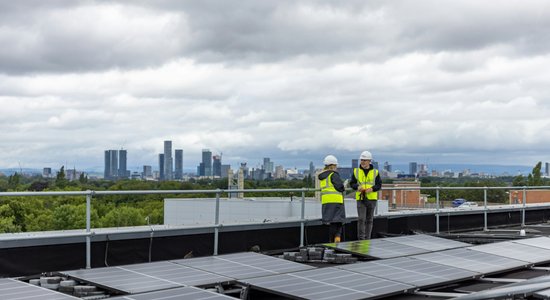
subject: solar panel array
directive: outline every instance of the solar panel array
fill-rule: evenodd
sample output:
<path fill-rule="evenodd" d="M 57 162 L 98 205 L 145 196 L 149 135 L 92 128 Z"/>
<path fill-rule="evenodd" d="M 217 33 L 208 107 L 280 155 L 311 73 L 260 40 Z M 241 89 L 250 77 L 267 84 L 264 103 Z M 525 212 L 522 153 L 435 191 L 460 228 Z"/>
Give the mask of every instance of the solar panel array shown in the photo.
<path fill-rule="evenodd" d="M 369 258 L 383 259 L 407 256 L 449 249 L 472 246 L 469 244 L 426 235 L 411 235 L 406 236 L 369 240 L 352 241 L 348 242 L 324 244 L 325 246 L 345 252 Z"/>
<path fill-rule="evenodd" d="M 478 251 L 523 261 L 530 263 L 539 263 L 546 262 L 550 261 L 550 250 L 536 247 L 525 244 L 511 242 L 510 240 L 506 242 L 492 243 L 470 247 L 469 249 L 474 251 Z"/>
<path fill-rule="evenodd" d="M 127 300 L 156 300 L 160 299 L 167 300 L 207 300 L 224 300 L 231 299 L 235 300 L 235 298 L 212 292 L 204 290 L 194 287 L 183 287 L 173 289 L 151 292 L 135 295 L 130 295 L 110 298 L 108 299 Z"/>
<path fill-rule="evenodd" d="M 427 261 L 420 260 L 407 257 L 399 257 L 390 259 L 365 262 L 358 263 L 341 266 L 339 268 L 346 270 L 379 277 L 407 284 L 413 285 L 417 287 L 425 287 L 438 284 L 472 278 L 480 274 L 463 269 L 439 264 Z"/>
<path fill-rule="evenodd" d="M 73 300 L 78 298 L 67 295 L 50 290 L 13 279 L 0 279 L 0 299 L 20 300 L 24 300 L 28 299 L 33 300 Z"/>
<path fill-rule="evenodd" d="M 160 262 L 113 267 L 62 272 L 74 278 L 129 295 L 112 298 L 132 300 L 168 299 L 232 299 L 223 295 L 196 288 L 219 283 L 239 282 L 253 288 L 297 299 L 357 299 L 374 298 L 398 294 L 411 290 L 523 267 L 535 263 L 550 261 L 550 238 L 538 238 L 474 246 L 464 243 L 426 235 L 415 235 L 401 237 L 339 243 L 325 246 L 366 257 L 384 259 L 334 267 L 318 268 L 252 252 Z M 25 287 L 26 293 L 39 293 L 36 299 L 76 299 L 72 297 L 14 280 L 0 280 L 0 299 L 33 299 L 12 297 L 7 292 L 22 292 L 16 288 Z"/>
<path fill-rule="evenodd" d="M 314 269 L 314 267 L 253 252 L 246 252 L 233 254 L 200 258 L 177 260 L 172 262 L 212 273 L 218 274 L 236 279 L 242 279 L 279 274 L 305 270 Z"/>
<path fill-rule="evenodd" d="M 414 286 L 394 281 L 331 267 L 292 273 L 240 280 L 243 283 L 253 286 L 258 289 L 271 291 L 284 296 L 302 299 L 362 299 L 399 294 L 414 288 Z"/>
<path fill-rule="evenodd" d="M 472 250 L 463 248 L 454 249 L 435 252 L 412 256 L 411 258 L 432 262 L 449 266 L 468 270 L 480 273 L 486 274 L 523 267 L 527 264 L 526 262 L 492 254 Z"/>

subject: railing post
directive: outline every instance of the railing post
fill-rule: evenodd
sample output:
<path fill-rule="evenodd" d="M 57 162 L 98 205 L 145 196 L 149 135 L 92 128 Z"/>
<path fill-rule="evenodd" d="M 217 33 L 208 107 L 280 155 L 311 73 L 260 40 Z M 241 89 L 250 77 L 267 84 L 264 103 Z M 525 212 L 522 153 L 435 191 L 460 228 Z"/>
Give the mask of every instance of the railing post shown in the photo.
<path fill-rule="evenodd" d="M 440 196 L 439 194 L 440 188 L 441 187 L 437 186 L 436 191 L 436 234 L 438 234 L 440 233 L 439 226 L 439 222 L 440 204 Z"/>
<path fill-rule="evenodd" d="M 215 217 L 214 240 L 214 251 L 213 255 L 218 255 L 218 248 L 219 228 L 219 220 L 220 200 L 220 196 L 221 190 L 217 188 L 216 197 Z"/>
<path fill-rule="evenodd" d="M 526 201 L 526 195 L 527 197 L 526 190 L 526 186 L 523 186 L 523 199 L 522 216 L 522 221 L 521 226 L 522 228 L 525 227 L 525 219 Z"/>
<path fill-rule="evenodd" d="M 484 187 L 484 231 L 488 231 L 488 219 L 487 221 L 488 216 L 487 205 L 487 187 Z"/>
<path fill-rule="evenodd" d="M 303 247 L 304 245 L 304 240 L 305 222 L 305 188 L 302 188 L 302 192 L 301 211 L 301 221 L 300 240 L 300 247 Z"/>
<path fill-rule="evenodd" d="M 91 267 L 91 203 L 92 193 L 89 189 L 88 192 L 86 196 L 86 269 L 90 269 Z"/>

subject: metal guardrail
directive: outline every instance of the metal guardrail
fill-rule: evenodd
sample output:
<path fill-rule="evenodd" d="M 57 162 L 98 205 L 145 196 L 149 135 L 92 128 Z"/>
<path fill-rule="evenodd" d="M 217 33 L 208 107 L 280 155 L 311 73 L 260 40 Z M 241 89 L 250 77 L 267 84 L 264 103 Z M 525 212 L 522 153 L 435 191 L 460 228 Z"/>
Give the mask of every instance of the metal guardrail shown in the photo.
<path fill-rule="evenodd" d="M 91 231 L 91 213 L 92 197 L 102 195 L 133 195 L 156 194 L 215 194 L 216 199 L 215 212 L 214 237 L 214 251 L 213 255 L 218 255 L 218 251 L 219 229 L 221 226 L 219 222 L 220 208 L 220 196 L 224 193 L 239 193 L 300 192 L 301 194 L 301 214 L 300 247 L 304 245 L 305 217 L 305 196 L 306 192 L 317 192 L 321 189 L 305 188 L 297 189 L 227 189 L 205 190 L 151 190 L 145 191 L 141 190 L 123 191 L 95 191 L 91 190 L 83 191 L 62 191 L 40 192 L 0 192 L 0 197 L 17 196 L 33 197 L 48 196 L 86 196 L 86 268 L 91 268 L 91 237 L 93 234 Z M 436 233 L 439 233 L 439 218 L 441 210 L 440 203 L 440 190 L 484 190 L 484 230 L 488 231 L 487 224 L 487 190 L 523 190 L 523 198 L 521 226 L 525 227 L 525 215 L 527 190 L 532 189 L 550 189 L 550 186 L 496 187 L 436 187 L 392 187 L 382 188 L 385 190 L 436 190 Z"/>

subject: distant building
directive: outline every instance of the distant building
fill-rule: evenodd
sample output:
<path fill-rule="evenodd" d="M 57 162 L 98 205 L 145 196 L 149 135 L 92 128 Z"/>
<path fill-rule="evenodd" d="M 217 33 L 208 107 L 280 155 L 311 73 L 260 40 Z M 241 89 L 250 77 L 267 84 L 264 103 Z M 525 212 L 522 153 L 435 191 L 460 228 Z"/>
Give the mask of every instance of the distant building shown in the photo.
<path fill-rule="evenodd" d="M 281 165 L 277 166 L 275 168 L 274 178 L 277 179 L 284 179 L 286 178 L 286 174 L 283 166 Z M 311 168 L 312 162 L 311 164 L 310 162 L 310 170 Z M 314 175 L 315 174 L 310 175 L 313 177 Z"/>
<path fill-rule="evenodd" d="M 352 168 L 358 168 L 359 164 L 359 160 L 357 159 L 353 159 L 352 158 L 351 163 Z"/>
<path fill-rule="evenodd" d="M 407 174 L 412 175 L 416 175 L 418 171 L 417 163 L 415 162 L 410 162 L 409 165 L 409 173 Z"/>
<path fill-rule="evenodd" d="M 202 152 L 202 161 L 199 165 L 198 175 L 201 176 L 208 176 L 208 177 L 212 176 L 212 152 L 208 149 L 203 149 Z"/>
<path fill-rule="evenodd" d="M 52 169 L 48 167 L 44 168 L 43 167 L 42 177 L 47 178 L 51 178 L 52 176 Z"/>
<path fill-rule="evenodd" d="M 550 163 L 546 162 L 545 165 L 545 170 L 546 176 L 550 176 Z"/>
<path fill-rule="evenodd" d="M 183 150 L 181 149 L 176 149 L 175 152 L 175 164 L 174 179 L 180 180 L 183 179 Z"/>
<path fill-rule="evenodd" d="M 162 154 L 159 154 L 159 180 L 165 180 L 165 171 L 164 173 L 165 163 L 164 154 L 160 153 Z"/>
<path fill-rule="evenodd" d="M 270 161 L 270 159 L 269 157 L 265 157 L 264 159 L 263 157 L 263 162 L 262 169 L 266 172 L 264 173 L 269 174 L 273 173 L 274 169 L 274 163 Z"/>
<path fill-rule="evenodd" d="M 152 166 L 148 165 L 144 165 L 143 168 L 142 178 L 145 179 L 149 178 L 153 178 L 153 175 Z"/>
<path fill-rule="evenodd" d="M 228 177 L 228 173 L 231 168 L 232 167 L 228 164 L 222 164 L 221 167 L 221 178 L 226 178 Z"/>
<path fill-rule="evenodd" d="M 172 180 L 173 178 L 173 168 L 172 147 L 172 141 L 164 141 L 164 180 Z"/>
<path fill-rule="evenodd" d="M 313 177 L 315 174 L 315 167 L 312 161 L 310 161 L 309 168 L 309 174 Z"/>
<path fill-rule="evenodd" d="M 390 162 L 385 161 L 387 162 L 384 162 L 383 170 L 388 172 L 392 172 L 392 166 L 388 163 Z"/>
<path fill-rule="evenodd" d="M 222 174 L 221 169 L 221 156 L 219 155 L 214 155 L 212 158 L 213 162 L 212 171 L 212 175 L 214 176 L 221 177 Z"/>
<path fill-rule="evenodd" d="M 127 169 L 127 151 L 125 150 L 119 150 L 119 154 L 118 152 L 119 158 L 118 173 L 118 177 L 121 179 L 129 178 L 129 173 L 130 173 Z"/>
<path fill-rule="evenodd" d="M 117 150 L 105 150 L 104 178 L 108 180 L 116 180 L 118 177 L 119 173 L 118 152 Z"/>

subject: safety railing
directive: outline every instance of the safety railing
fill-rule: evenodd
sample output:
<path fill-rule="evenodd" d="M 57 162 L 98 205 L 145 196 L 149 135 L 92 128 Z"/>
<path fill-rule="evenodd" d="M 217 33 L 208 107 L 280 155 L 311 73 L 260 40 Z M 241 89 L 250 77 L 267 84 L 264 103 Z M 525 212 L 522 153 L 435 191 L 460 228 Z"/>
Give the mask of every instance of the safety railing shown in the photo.
<path fill-rule="evenodd" d="M 83 191 L 62 191 L 40 192 L 0 192 L 0 198 L 12 196 L 34 197 L 49 196 L 84 196 L 86 200 L 86 268 L 91 268 L 91 237 L 93 234 L 91 230 L 91 214 L 92 200 L 94 196 L 107 195 L 123 195 L 172 194 L 214 194 L 216 199 L 215 204 L 214 237 L 214 255 L 218 254 L 219 231 L 221 226 L 220 221 L 220 198 L 222 194 L 247 193 L 269 193 L 278 192 L 301 193 L 300 241 L 300 246 L 304 246 L 305 223 L 310 220 L 305 219 L 305 203 L 306 193 L 320 191 L 319 189 L 307 188 L 301 188 L 297 189 L 227 189 L 205 190 L 150 190 L 146 191 L 142 190 L 124 191 L 95 191 L 91 190 Z M 550 186 L 496 187 L 441 187 L 392 187 L 382 188 L 385 190 L 435 190 L 436 194 L 435 212 L 436 222 L 436 233 L 439 234 L 440 230 L 439 220 L 441 212 L 440 201 L 440 191 L 445 190 L 483 190 L 484 212 L 484 230 L 488 230 L 487 223 L 488 214 L 487 197 L 487 192 L 491 190 L 522 190 L 521 227 L 525 227 L 525 214 L 527 199 L 527 190 L 534 189 L 550 189 Z"/>

